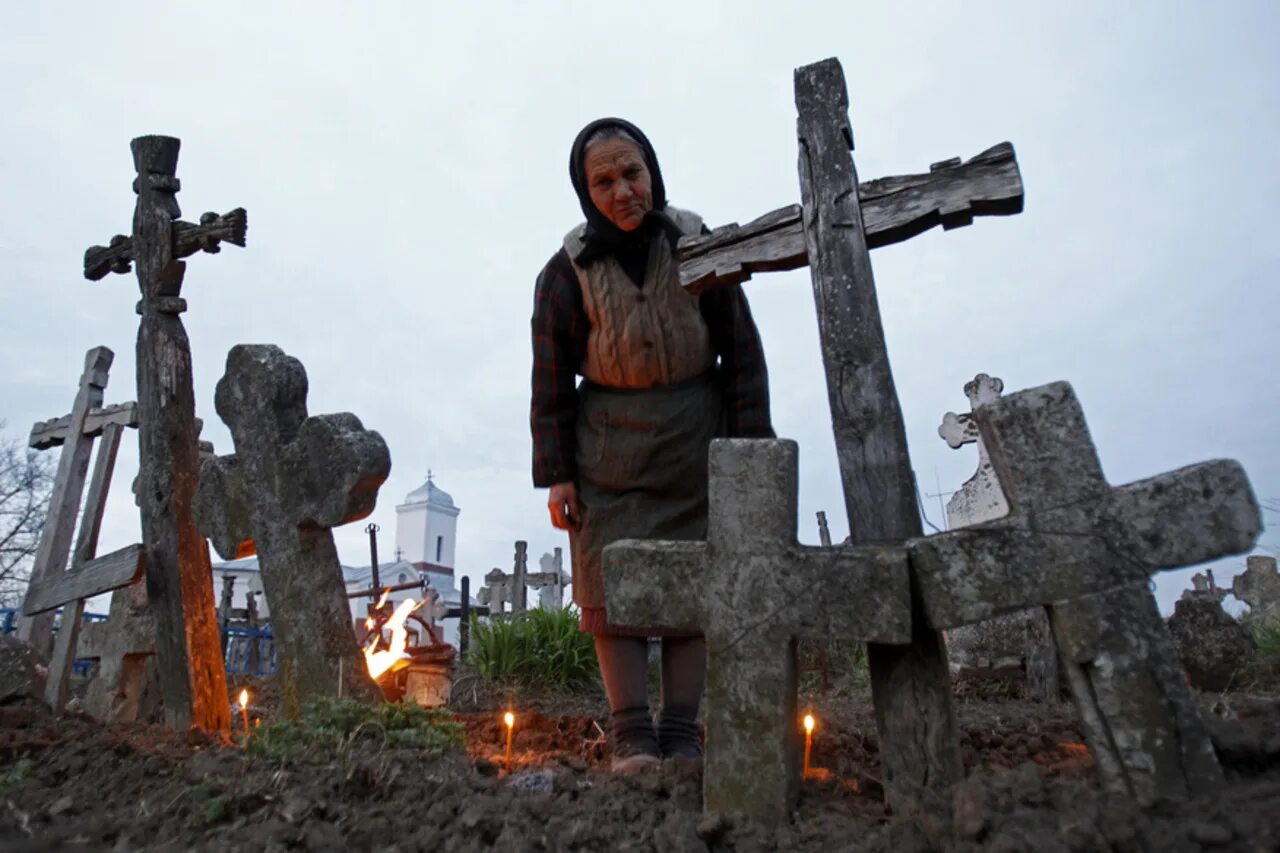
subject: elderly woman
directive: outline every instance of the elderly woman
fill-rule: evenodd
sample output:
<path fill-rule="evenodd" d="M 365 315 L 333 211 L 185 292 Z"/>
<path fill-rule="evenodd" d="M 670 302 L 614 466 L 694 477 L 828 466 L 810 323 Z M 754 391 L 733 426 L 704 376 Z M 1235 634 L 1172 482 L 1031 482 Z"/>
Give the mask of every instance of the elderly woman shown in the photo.
<path fill-rule="evenodd" d="M 586 221 L 572 229 L 537 278 L 532 321 L 533 365 L 531 418 L 534 486 L 547 487 L 552 525 L 570 532 L 573 597 L 581 610 L 581 630 L 592 633 L 611 714 L 614 770 L 630 773 L 669 755 L 700 756 L 696 719 L 705 679 L 704 638 L 642 627 L 612 625 L 605 609 L 601 554 L 605 545 L 622 538 L 697 540 L 707 535 L 707 452 L 712 437 L 772 437 L 765 360 L 747 301 L 739 287 L 712 290 L 697 298 L 681 289 L 674 249 L 680 236 L 706 232 L 698 215 L 667 205 L 662 176 L 652 144 L 638 128 L 622 119 L 608 118 L 589 123 L 573 142 L 568 169 Z M 655 727 L 647 706 L 647 638 L 662 636 L 661 704 Z M 694 590 L 666 590 L 669 595 L 698 595 Z"/>

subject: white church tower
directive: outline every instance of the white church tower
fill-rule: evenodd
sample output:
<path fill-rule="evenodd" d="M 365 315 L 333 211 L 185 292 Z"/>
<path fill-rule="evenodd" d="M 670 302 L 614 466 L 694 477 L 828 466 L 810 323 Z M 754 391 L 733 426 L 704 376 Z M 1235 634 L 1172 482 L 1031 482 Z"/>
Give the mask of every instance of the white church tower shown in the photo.
<path fill-rule="evenodd" d="M 404 503 L 397 506 L 396 535 L 397 559 L 413 563 L 424 563 L 452 568 L 454 566 L 457 518 L 460 512 L 450 495 L 435 486 L 430 470 L 425 483 L 407 495 Z"/>

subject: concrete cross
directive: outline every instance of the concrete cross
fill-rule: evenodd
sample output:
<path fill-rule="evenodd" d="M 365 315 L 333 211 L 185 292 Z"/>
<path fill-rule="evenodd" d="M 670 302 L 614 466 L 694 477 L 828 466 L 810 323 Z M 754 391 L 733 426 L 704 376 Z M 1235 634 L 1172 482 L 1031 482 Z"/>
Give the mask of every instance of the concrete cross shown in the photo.
<path fill-rule="evenodd" d="M 1206 731 L 1199 719 L 1148 584 L 1152 572 L 1186 566 L 1251 549 L 1261 529 L 1260 511 L 1244 472 L 1233 460 L 1206 462 L 1121 487 L 1111 487 L 1105 479 L 1080 406 L 1069 384 L 1060 382 L 1021 392 L 975 408 L 973 415 L 1011 509 L 1008 516 L 911 542 L 911 562 L 929 627 L 951 629 L 1032 605 L 1047 605 L 1063 664 L 1104 784 L 1148 802 L 1159 795 L 1186 796 L 1220 786 L 1222 777 Z"/>
<path fill-rule="evenodd" d="M 136 581 L 145 569 L 145 555 L 138 544 L 95 559 L 98 538 L 123 428 L 137 426 L 134 403 L 100 408 L 113 354 L 107 347 L 95 347 L 86 354 L 85 368 L 72 413 L 33 425 L 29 445 L 38 449 L 62 446 L 48 512 L 34 562 L 32 576 L 23 605 L 24 618 L 19 627 L 20 635 L 49 658 L 49 670 L 44 697 L 54 711 L 60 714 L 68 698 L 69 681 L 85 599 Z M 70 548 L 95 437 L 102 436 L 74 549 Z M 61 627 L 52 643 L 50 636 L 53 610 L 64 606 Z"/>
<path fill-rule="evenodd" d="M 571 576 L 563 570 L 563 552 L 560 547 L 556 547 L 553 554 L 544 554 L 540 559 L 540 571 L 526 575 L 526 586 L 538 590 L 539 607 L 545 610 L 560 611 L 563 607 L 564 590 L 571 580 Z"/>
<path fill-rule="evenodd" d="M 1250 606 L 1248 621 L 1261 625 L 1280 619 L 1280 574 L 1277 570 L 1277 562 L 1274 557 L 1259 555 L 1248 556 L 1246 563 L 1246 571 L 1233 579 L 1232 592 L 1235 597 Z"/>
<path fill-rule="evenodd" d="M 83 625 L 77 651 L 77 658 L 97 661 L 96 672 L 85 693 L 84 708 L 89 715 L 104 722 L 130 722 L 150 719 L 160 704 L 156 650 L 156 621 L 148 605 L 145 584 L 136 584 L 114 591 L 107 620 Z"/>
<path fill-rule="evenodd" d="M 616 542 L 604 550 L 606 602 L 612 624 L 700 630 L 706 635 L 708 663 L 705 721 L 704 809 L 745 813 L 764 820 L 786 820 L 795 802 L 801 772 L 796 694 L 796 638 L 842 637 L 884 643 L 904 643 L 910 639 L 910 597 L 906 551 L 891 547 L 808 547 L 797 544 L 798 476 L 796 443 L 785 440 L 714 440 L 710 450 L 709 530 L 706 542 Z M 836 598 L 813 595 L 813 590 L 830 587 L 857 588 L 859 594 Z"/>
<path fill-rule="evenodd" d="M 986 449 L 972 415 L 947 412 L 937 432 L 954 450 L 971 443 L 977 443 L 979 455 L 978 469 L 949 500 L 947 506 L 948 527 L 959 527 L 994 519 L 1007 514 L 1009 507 L 997 480 Z M 974 380 L 965 384 L 964 390 L 971 403 L 971 410 L 999 399 L 1004 387 L 1002 380 L 979 373 Z"/>
<path fill-rule="evenodd" d="M 387 446 L 378 433 L 364 429 L 356 415 L 345 413 L 307 417 L 307 378 L 302 363 L 272 345 L 236 345 L 228 354 L 225 373 L 216 388 L 216 410 L 232 432 L 236 453 L 204 460 L 194 507 L 197 522 L 223 559 L 231 560 L 257 553 L 280 657 L 280 675 L 291 716 L 305 700 L 338 696 L 340 663 L 345 670 L 346 695 L 371 701 L 379 694 L 367 671 L 352 628 L 340 564 L 330 528 L 369 516 L 391 467 Z"/>
<path fill-rule="evenodd" d="M 176 195 L 181 186 L 176 174 L 180 140 L 163 136 L 143 136 L 130 143 L 137 175 L 133 188 L 137 195 L 132 236 L 116 235 L 108 247 L 94 246 L 85 252 L 84 275 L 96 281 L 111 272 L 127 273 L 134 264 L 142 297 L 135 309 L 141 315 L 137 343 L 140 497 L 143 537 L 148 556 L 147 587 L 158 630 L 157 653 L 166 722 L 177 729 L 194 725 L 209 731 L 229 731 L 230 716 L 208 550 L 189 513 L 199 468 L 190 344 L 179 315 L 187 308 L 180 294 L 185 272 L 183 258 L 200 251 L 217 252 L 223 242 L 244 246 L 247 220 L 243 208 L 221 216 L 207 212 L 197 224 L 181 221 Z"/>
<path fill-rule="evenodd" d="M 845 80 L 839 61 L 831 58 L 795 71 L 801 205 L 780 209 L 741 227 L 734 225 L 680 241 L 681 281 L 692 291 L 746 280 L 753 272 L 810 267 L 833 427 L 852 543 L 899 542 L 923 534 L 903 418 L 889 363 L 868 250 L 904 240 L 940 224 L 947 229 L 969 224 L 975 216 L 1016 214 L 1022 210 L 1023 188 L 1012 145 L 1003 142 L 962 164 L 958 158 L 934 164 L 928 173 L 890 177 L 859 184 L 851 152 L 853 145 Z M 962 777 L 963 769 L 956 736 L 945 650 L 940 635 L 922 629 L 907 648 L 870 647 L 868 656 L 888 801 L 898 814 L 932 807 L 924 801 L 949 802 L 949 787 Z"/>
<path fill-rule="evenodd" d="M 477 592 L 477 600 L 488 607 L 489 616 L 501 615 L 505 609 L 504 604 L 514 602 L 513 576 L 508 574 L 495 567 L 484 576 L 485 586 Z"/>

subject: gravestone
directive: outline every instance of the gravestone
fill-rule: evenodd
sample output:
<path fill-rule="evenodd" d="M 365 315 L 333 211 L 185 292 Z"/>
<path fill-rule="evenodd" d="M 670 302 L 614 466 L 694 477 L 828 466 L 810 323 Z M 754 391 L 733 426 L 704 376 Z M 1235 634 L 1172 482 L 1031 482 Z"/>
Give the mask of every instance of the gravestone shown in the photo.
<path fill-rule="evenodd" d="M 102 408 L 101 403 L 114 353 L 106 347 L 95 347 L 87 353 L 80 389 L 70 415 L 34 424 L 28 444 L 38 450 L 61 445 L 62 449 L 46 521 L 33 565 L 32 578 L 23 603 L 24 619 L 18 630 L 47 654 L 49 665 L 44 698 L 56 714 L 62 711 L 69 697 L 69 684 L 86 599 L 139 580 L 146 568 L 145 554 L 138 544 L 95 559 L 100 530 L 123 428 L 137 426 L 135 405 L 131 403 Z M 71 547 L 90 454 L 96 437 L 101 437 L 75 546 Z M 63 607 L 60 629 L 50 645 L 49 635 L 54 609 Z"/>
<path fill-rule="evenodd" d="M 1210 600 L 1217 604 L 1222 602 L 1231 591 L 1217 586 L 1211 567 L 1203 572 L 1194 574 L 1192 578 L 1192 588 L 1182 592 L 1180 599 L 1185 600 Z"/>
<path fill-rule="evenodd" d="M 992 670 L 1011 660 L 1016 666 L 1024 666 L 1031 695 L 1045 701 L 1056 701 L 1059 694 L 1059 670 L 1056 651 L 1047 615 L 1042 608 L 1032 608 L 996 617 L 983 623 L 958 627 L 947 633 L 948 652 L 953 669 L 966 667 Z M 1007 516 L 1009 509 L 973 415 L 947 412 L 937 432 L 953 449 L 976 443 L 979 457 L 977 470 L 949 500 L 946 509 L 949 530 Z M 999 400 L 1004 387 L 1001 379 L 979 374 L 963 388 L 972 408 Z"/>
<path fill-rule="evenodd" d="M 137 175 L 132 188 L 137 195 L 132 236 L 116 235 L 107 247 L 93 246 L 84 253 L 84 277 L 96 281 L 111 273 L 128 273 L 134 263 L 142 297 L 135 309 L 141 315 L 137 343 L 140 498 L 148 596 L 156 618 L 158 662 L 166 723 L 178 729 L 193 725 L 208 731 L 229 731 L 230 716 L 207 546 L 189 513 L 199 474 L 198 428 L 196 424 L 190 346 L 180 315 L 187 307 L 180 294 L 185 272 L 184 257 L 200 252 L 217 253 L 223 243 L 244 246 L 247 223 L 243 208 L 221 215 L 205 213 L 198 224 L 181 221 L 176 195 L 181 185 L 175 174 L 181 141 L 167 136 L 143 136 L 130 142 Z"/>
<path fill-rule="evenodd" d="M 1277 562 L 1274 557 L 1255 555 L 1247 557 L 1246 571 L 1233 579 L 1232 591 L 1235 597 L 1250 606 L 1250 610 L 1244 619 L 1249 625 L 1268 626 L 1280 625 L 1280 574 L 1277 570 Z"/>
<path fill-rule="evenodd" d="M 1240 465 L 1227 459 L 1202 463 L 1117 488 L 1107 484 L 1075 394 L 1067 383 L 1052 383 L 979 406 L 972 412 L 1011 510 L 1005 517 L 911 542 L 911 558 L 927 621 L 932 628 L 948 629 L 1035 604 L 1047 605 L 1064 671 L 1104 786 L 1148 802 L 1161 796 L 1182 797 L 1220 786 L 1222 774 L 1148 584 L 1150 574 L 1251 549 L 1261 529 L 1259 507 Z"/>
<path fill-rule="evenodd" d="M 933 164 L 928 173 L 891 177 L 860 184 L 851 154 L 853 147 L 846 83 L 839 61 L 830 59 L 795 70 L 801 204 L 776 210 L 744 226 L 729 225 L 704 236 L 682 238 L 679 249 L 681 282 L 692 292 L 742 282 L 756 272 L 810 267 L 834 435 L 852 543 L 900 542 L 923 534 L 904 423 L 889 363 L 868 250 L 904 240 L 938 225 L 948 229 L 970 224 L 976 216 L 1019 214 L 1023 207 L 1023 188 L 1012 145 L 1004 142 L 963 163 L 957 158 Z M 949 802 L 949 788 L 964 775 L 952 713 L 945 647 L 940 636 L 916 619 L 917 633 L 905 647 L 871 646 L 867 653 L 885 773 L 883 782 L 890 805 L 900 814 Z"/>
<path fill-rule="evenodd" d="M 1185 595 L 1176 602 L 1174 612 L 1166 624 L 1189 682 L 1194 687 L 1201 690 L 1220 692 L 1237 685 L 1240 672 L 1254 652 L 1256 644 L 1247 629 L 1223 609 L 1216 593 L 1226 591 L 1209 588 L 1189 596 Z"/>
<path fill-rule="evenodd" d="M 375 702 L 380 693 L 368 674 L 352 628 L 341 569 L 330 528 L 358 520 L 373 511 L 378 490 L 390 471 L 390 455 L 380 434 L 364 429 L 357 416 L 346 413 L 307 417 L 306 402 L 308 384 L 303 364 L 272 345 L 237 345 L 229 351 L 225 373 L 216 388 L 216 410 L 232 432 L 236 453 L 204 460 L 194 507 L 197 521 L 223 559 L 231 560 L 257 553 L 265 596 L 270 603 L 273 633 L 279 656 L 279 675 L 288 713 L 295 717 L 301 702 L 339 695 L 340 673 L 345 670 L 344 696 Z"/>
<path fill-rule="evenodd" d="M 712 442 L 709 459 L 709 522 L 706 542 L 644 542 L 624 539 L 604 549 L 606 606 L 613 624 L 702 631 L 707 642 L 706 747 L 703 776 L 704 810 L 742 813 L 766 821 L 786 820 L 795 802 L 801 773 L 800 726 L 796 702 L 796 638 L 840 637 L 885 643 L 906 643 L 910 638 L 910 594 L 906 552 L 901 547 L 807 547 L 797 543 L 798 482 L 797 447 L 791 441 L 720 439 Z M 849 597 L 814 595 L 813 591 L 837 586 L 860 590 Z"/>
<path fill-rule="evenodd" d="M 559 611 L 563 609 L 565 588 L 571 580 L 571 576 L 563 568 L 563 549 L 557 546 L 552 554 L 544 554 L 539 561 L 540 571 L 526 575 L 526 584 L 529 588 L 538 589 L 539 607 L 544 610 Z"/>
<path fill-rule="evenodd" d="M 156 620 L 148 602 L 146 585 L 139 583 L 113 591 L 107 620 L 83 625 L 76 657 L 97 662 L 94 674 L 85 691 L 84 709 L 90 716 L 105 722 L 150 721 L 156 716 L 161 703 L 160 677 L 157 659 Z"/>
<path fill-rule="evenodd" d="M 477 600 L 488 608 L 488 615 L 497 616 L 505 613 L 505 605 L 514 601 L 514 587 L 512 581 L 512 576 L 495 567 L 487 573 L 484 578 L 485 586 L 477 592 Z"/>

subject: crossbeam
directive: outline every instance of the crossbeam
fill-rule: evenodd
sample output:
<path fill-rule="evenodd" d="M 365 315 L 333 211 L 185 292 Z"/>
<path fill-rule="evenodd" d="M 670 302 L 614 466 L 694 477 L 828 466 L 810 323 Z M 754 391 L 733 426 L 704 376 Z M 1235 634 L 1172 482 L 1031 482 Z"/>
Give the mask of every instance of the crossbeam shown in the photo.
<path fill-rule="evenodd" d="M 106 426 L 113 423 L 130 428 L 138 427 L 137 404 L 133 401 L 111 405 L 89 411 L 84 420 L 81 434 L 89 439 L 101 436 Z M 34 424 L 29 437 L 29 446 L 35 449 L 42 450 L 61 445 L 65 442 L 70 430 L 72 418 L 70 414 Z"/>
<path fill-rule="evenodd" d="M 237 208 L 222 215 L 211 212 L 202 215 L 198 224 L 180 220 L 173 222 L 174 236 L 173 257 L 178 260 L 199 252 L 219 253 L 221 241 L 242 247 L 246 246 L 247 214 L 245 208 Z M 84 276 L 90 280 L 99 280 L 111 273 L 128 273 L 135 258 L 134 244 L 132 238 L 122 235 L 115 235 L 108 246 L 93 246 L 86 250 L 84 258 Z"/>
<path fill-rule="evenodd" d="M 1002 142 L 965 161 L 955 158 L 933 164 L 929 172 L 876 179 L 857 185 L 868 250 L 905 241 L 940 224 L 946 230 L 970 225 L 975 217 L 1015 215 L 1023 210 L 1024 189 L 1012 143 Z M 802 206 L 795 203 L 764 215 L 742 226 L 732 222 L 705 235 L 681 238 L 678 249 L 681 283 L 689 291 L 696 294 L 712 287 L 743 282 L 757 272 L 787 271 L 809 265 Z"/>

